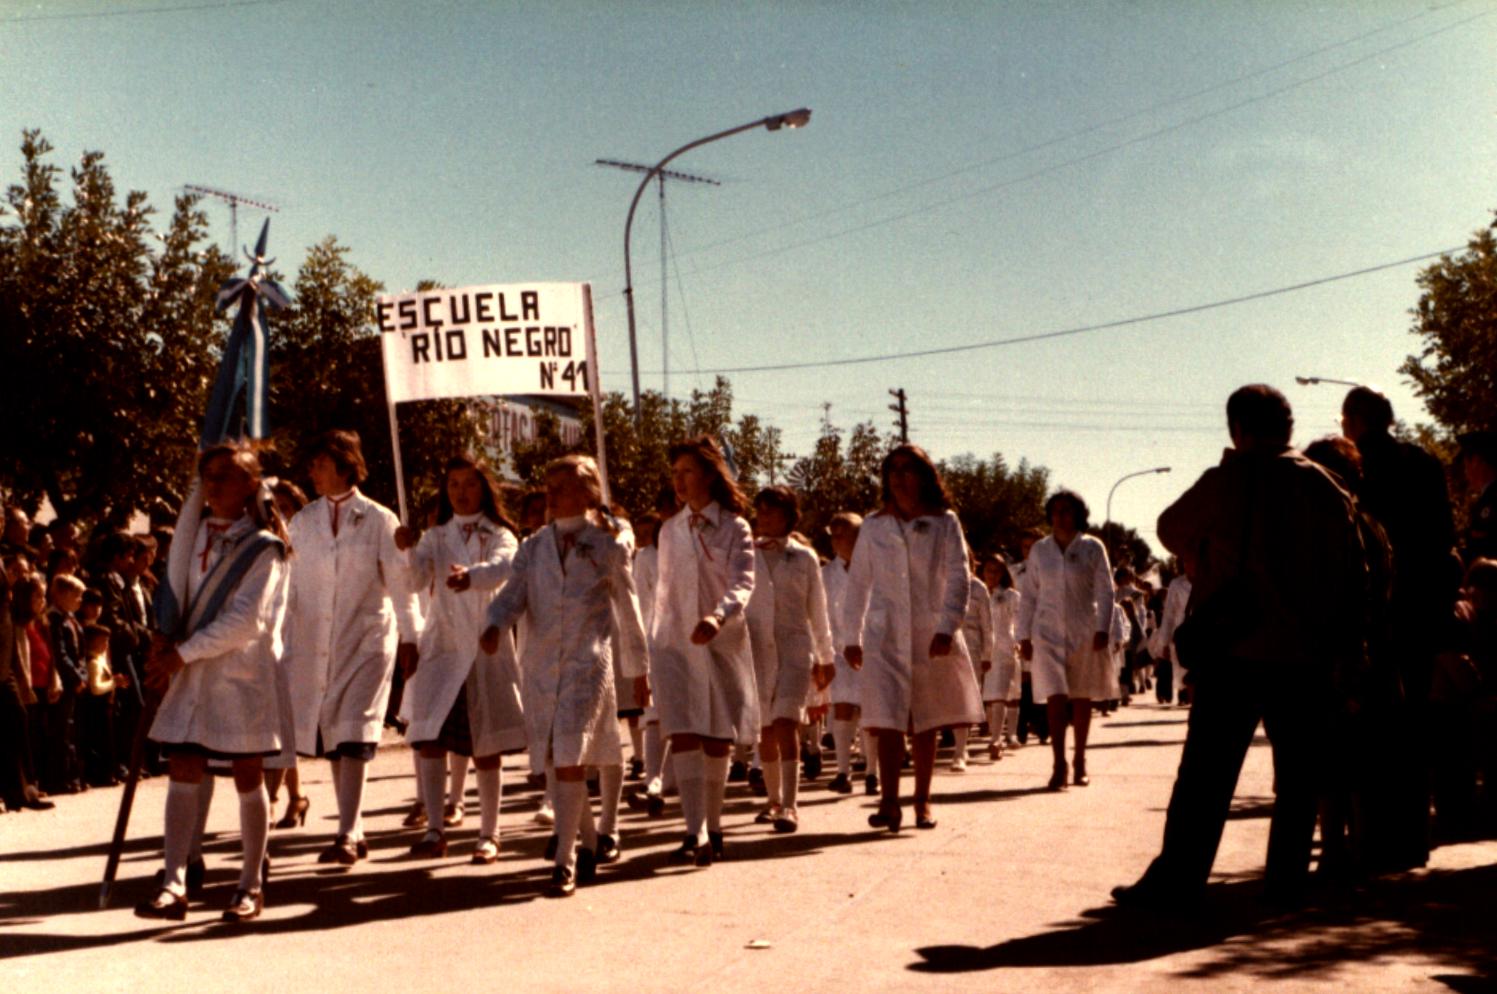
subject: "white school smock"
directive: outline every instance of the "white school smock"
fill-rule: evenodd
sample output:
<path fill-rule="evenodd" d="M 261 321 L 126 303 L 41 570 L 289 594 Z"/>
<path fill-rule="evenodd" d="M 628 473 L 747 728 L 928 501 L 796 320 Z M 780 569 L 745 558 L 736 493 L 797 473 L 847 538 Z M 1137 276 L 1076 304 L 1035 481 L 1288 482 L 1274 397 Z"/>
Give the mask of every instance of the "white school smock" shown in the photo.
<path fill-rule="evenodd" d="M 697 515 L 686 507 L 660 526 L 659 569 L 650 639 L 650 656 L 657 709 L 664 735 L 688 734 L 752 745 L 760 730 L 760 712 L 745 612 L 755 584 L 753 539 L 747 521 L 712 502 Z M 707 616 L 716 616 L 722 623 L 717 635 L 704 647 L 690 642 L 691 631 Z"/>
<path fill-rule="evenodd" d="M 413 584 L 433 590 L 422 630 L 417 671 L 405 686 L 403 705 L 411 720 L 405 736 L 410 743 L 432 742 L 439 739 L 443 725 L 464 686 L 474 756 L 485 757 L 523 749 L 526 742 L 519 670 L 512 632 L 502 629 L 499 649 L 493 654 L 484 653 L 477 643 L 485 626 L 485 610 L 494 592 L 508 580 L 519 542 L 509 529 L 479 514 L 454 517 L 427 531 L 409 557 Z M 446 584 L 452 566 L 467 567 L 470 584 L 466 591 L 453 591 Z"/>
<path fill-rule="evenodd" d="M 616 624 L 610 644 L 619 709 L 636 715 L 640 710 L 633 699 L 632 690 L 625 687 L 625 681 L 632 678 L 628 674 L 637 673 L 649 674 L 647 647 L 643 649 L 646 657 L 626 662 L 626 656 L 630 651 L 639 652 L 640 648 L 632 648 L 622 640 Z M 613 519 L 620 530 L 615 538 L 624 546 L 630 565 L 630 571 L 632 577 L 636 538 L 629 521 L 621 519 Z M 636 581 L 635 590 L 637 603 L 639 599 L 639 589 Z M 643 611 L 641 606 L 641 617 L 643 620 Z"/>
<path fill-rule="evenodd" d="M 284 579 L 281 549 L 271 546 L 262 550 L 226 599 L 217 615 L 176 647 L 186 664 L 172 679 L 149 732 L 152 740 L 164 744 L 193 744 L 215 752 L 246 755 L 270 755 L 281 750 L 281 724 L 276 679 L 273 640 L 279 591 Z M 203 518 L 195 536 L 177 539 L 194 542 L 193 549 L 207 551 L 205 570 L 201 551 L 195 551 L 187 582 L 187 609 L 197 601 L 200 585 L 226 555 L 232 559 L 241 543 L 255 536 L 256 525 L 246 516 L 232 522 Z"/>
<path fill-rule="evenodd" d="M 1021 599 L 1027 595 L 1027 560 L 1018 563 L 1011 568 L 1011 574 L 1014 585 L 1013 589 L 1019 592 Z M 1033 661 L 1025 659 L 1020 655 L 1021 683 L 1022 687 L 1022 676 L 1031 674 Z M 1015 620 L 1016 633 L 1015 638 L 1017 643 L 1017 610 Z"/>
<path fill-rule="evenodd" d="M 419 629 L 416 600 L 410 581 L 407 559 L 395 546 L 396 514 L 354 490 L 339 510 L 339 533 L 332 533 L 330 501 L 321 497 L 294 515 L 289 526 L 292 549 L 290 593 L 284 638 L 287 671 L 296 718 L 297 752 L 313 755 L 320 730 L 324 747 L 329 752 L 342 743 L 378 743 L 389 697 L 396 647 L 400 641 L 416 642 Z"/>
<path fill-rule="evenodd" d="M 750 651 L 754 661 L 754 677 L 758 703 L 760 722 L 766 724 L 772 721 L 774 694 L 779 675 L 779 656 L 775 639 L 775 592 L 773 580 L 763 555 L 756 545 L 754 556 L 754 587 L 744 614 L 749 638 Z"/>
<path fill-rule="evenodd" d="M 988 598 L 990 606 L 994 636 L 994 652 L 993 665 L 985 675 L 983 683 L 983 700 L 990 702 L 1019 700 L 1022 692 L 1022 678 L 1015 635 L 1015 622 L 1021 595 L 1017 588 L 1000 588 L 993 590 Z"/>
<path fill-rule="evenodd" d="M 919 732 L 980 721 L 980 695 L 961 628 L 970 591 L 966 548 L 955 512 L 903 521 L 890 512 L 880 512 L 864 521 L 851 561 L 843 617 L 850 645 L 861 645 L 863 655 L 862 722 L 864 727 Z M 934 659 L 928 654 L 931 641 L 936 634 L 952 636 L 952 652 Z"/>
<path fill-rule="evenodd" d="M 645 632 L 652 631 L 655 591 L 658 578 L 658 550 L 655 544 L 638 550 L 635 555 L 632 569 Z M 652 694 L 650 702 L 646 707 L 641 721 L 645 723 L 658 722 L 658 711 Z"/>
<path fill-rule="evenodd" d="M 1096 537 L 1078 534 L 1063 552 L 1052 535 L 1035 543 L 1028 558 L 1016 629 L 1018 640 L 1030 640 L 1033 646 L 1032 675 L 1034 700 L 1038 703 L 1056 695 L 1088 697 L 1079 690 L 1097 690 L 1111 664 L 1108 652 L 1096 653 L 1091 647 L 1096 632 L 1111 633 L 1114 608 L 1113 584 L 1105 546 Z M 1080 676 L 1085 686 L 1070 688 L 1071 676 Z"/>
<path fill-rule="evenodd" d="M 785 538 L 758 542 L 759 560 L 773 585 L 775 651 L 778 659 L 776 679 L 770 705 L 760 719 L 767 725 L 780 718 L 804 724 L 807 719 L 806 708 L 815 704 L 817 696 L 812 671 L 814 666 L 830 666 L 835 661 L 820 564 L 814 551 L 802 544 Z M 763 582 L 764 574 L 758 574 L 759 582 Z"/>
<path fill-rule="evenodd" d="M 622 670 L 627 679 L 645 676 L 645 637 L 626 544 L 591 522 L 567 530 L 576 535 L 570 553 L 562 561 L 562 522 L 555 522 L 527 537 L 514 558 L 512 575 L 488 608 L 485 623 L 506 630 L 524 617 L 527 631 L 520 663 L 522 692 L 532 765 L 549 759 L 555 767 L 618 765 L 622 760 L 611 644 L 616 629 L 623 652 Z"/>
<path fill-rule="evenodd" d="M 831 703 L 859 706 L 861 702 L 861 672 L 848 666 L 842 652 L 849 643 L 844 625 L 843 610 L 847 585 L 848 564 L 839 558 L 835 557 L 822 568 L 822 576 L 827 606 L 827 613 L 833 639 L 835 676 L 828 690 Z"/>
<path fill-rule="evenodd" d="M 991 608 L 986 585 L 975 576 L 971 576 L 969 583 L 970 591 L 963 626 L 963 631 L 974 671 L 974 677 L 980 686 L 984 678 L 981 663 L 991 662 L 994 649 L 994 635 L 992 625 Z"/>

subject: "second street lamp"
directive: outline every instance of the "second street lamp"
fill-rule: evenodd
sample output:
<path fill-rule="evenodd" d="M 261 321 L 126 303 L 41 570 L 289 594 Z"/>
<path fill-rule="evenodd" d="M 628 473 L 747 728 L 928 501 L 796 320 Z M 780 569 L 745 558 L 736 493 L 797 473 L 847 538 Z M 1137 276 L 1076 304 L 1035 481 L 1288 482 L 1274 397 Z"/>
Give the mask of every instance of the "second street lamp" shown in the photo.
<path fill-rule="evenodd" d="M 626 285 L 624 292 L 627 312 L 634 412 L 636 427 L 641 424 L 640 385 L 631 260 L 631 239 L 632 223 L 637 206 L 645 189 L 666 165 L 683 153 L 706 144 L 761 126 L 770 131 L 786 128 L 793 129 L 805 126 L 810 120 L 811 112 L 807 107 L 763 118 L 698 139 L 676 149 L 662 159 L 645 174 L 631 201 L 626 220 L 624 236 L 624 254 Z"/>

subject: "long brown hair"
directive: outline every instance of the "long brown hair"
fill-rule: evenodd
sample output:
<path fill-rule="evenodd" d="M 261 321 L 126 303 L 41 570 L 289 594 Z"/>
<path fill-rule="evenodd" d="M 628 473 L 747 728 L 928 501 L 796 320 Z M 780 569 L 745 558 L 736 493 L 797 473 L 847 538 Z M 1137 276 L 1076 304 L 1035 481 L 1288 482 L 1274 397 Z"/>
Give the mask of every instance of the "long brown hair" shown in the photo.
<path fill-rule="evenodd" d="M 259 528 L 270 532 L 283 542 L 287 556 L 291 555 L 291 545 L 286 525 L 275 505 L 271 489 L 265 486 L 261 463 L 257 450 L 253 443 L 245 441 L 224 442 L 211 446 L 199 453 L 196 467 L 200 477 L 210 461 L 221 456 L 227 457 L 257 484 L 257 491 L 251 495 L 246 508 L 252 519 Z"/>
<path fill-rule="evenodd" d="M 668 463 L 672 464 L 682 456 L 692 456 L 710 477 L 709 494 L 724 509 L 741 516 L 745 515 L 750 505 L 748 500 L 739 488 L 727 466 L 724 456 L 716 440 L 706 434 L 676 442 L 668 449 Z"/>
<path fill-rule="evenodd" d="M 444 524 L 454 516 L 455 512 L 447 491 L 447 481 L 451 473 L 465 469 L 473 470 L 481 481 L 480 513 L 496 524 L 506 528 L 518 537 L 520 530 L 508 514 L 500 500 L 498 490 L 490 473 L 485 465 L 469 453 L 458 453 L 448 459 L 444 466 L 442 484 L 439 488 L 436 521 L 438 525 Z"/>
<path fill-rule="evenodd" d="M 951 501 L 942 481 L 939 473 L 929 455 L 920 446 L 910 443 L 904 443 L 891 450 L 884 458 L 881 465 L 881 488 L 883 504 L 886 510 L 893 511 L 894 502 L 889 480 L 894 460 L 902 456 L 912 461 L 920 481 L 919 498 L 922 512 L 942 512 L 950 508 Z"/>

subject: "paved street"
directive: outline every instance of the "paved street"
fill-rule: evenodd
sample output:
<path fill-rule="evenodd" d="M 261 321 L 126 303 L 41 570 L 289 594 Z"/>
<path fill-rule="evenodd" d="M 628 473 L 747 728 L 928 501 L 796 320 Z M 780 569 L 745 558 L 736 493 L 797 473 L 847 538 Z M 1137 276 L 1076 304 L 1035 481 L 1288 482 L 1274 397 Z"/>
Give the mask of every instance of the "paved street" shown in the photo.
<path fill-rule="evenodd" d="M 237 880 L 237 810 L 230 785 L 221 783 L 210 823 L 208 895 L 184 924 L 154 928 L 129 912 L 158 865 L 164 779 L 144 783 L 113 908 L 94 908 L 118 790 L 61 799 L 53 813 L 0 816 L 0 974 L 11 991 L 221 991 L 408 992 L 500 989 L 506 991 L 1016 991 L 1303 990 L 1469 991 L 1489 989 L 1497 961 L 1497 842 L 1443 848 L 1426 871 L 1384 882 L 1326 910 L 1275 916 L 1255 901 L 1272 787 L 1266 742 L 1252 749 L 1221 854 L 1210 912 L 1185 921 L 1121 916 L 1107 910 L 1109 888 L 1136 876 L 1155 850 L 1184 728 L 1185 712 L 1143 704 L 1093 725 L 1092 787 L 1047 794 L 1048 751 L 1033 745 L 997 763 L 975 757 L 967 774 L 937 774 L 937 830 L 888 836 L 867 829 L 868 798 L 827 793 L 824 777 L 803 789 L 802 830 L 778 837 L 751 823 L 756 802 L 741 785 L 729 788 L 729 861 L 704 871 L 666 867 L 663 854 L 678 841 L 679 823 L 625 814 L 624 860 L 568 902 L 541 896 L 550 870 L 540 859 L 546 832 L 531 820 L 536 800 L 513 760 L 507 770 L 502 859 L 492 868 L 467 864 L 477 819 L 472 813 L 443 862 L 410 862 L 403 854 L 416 835 L 398 826 L 414 791 L 407 751 L 385 748 L 374 765 L 366 806 L 372 858 L 349 872 L 317 866 L 314 856 L 336 829 L 325 764 L 304 767 L 313 805 L 305 830 L 272 833 L 274 868 L 262 921 L 234 929 L 216 921 Z"/>

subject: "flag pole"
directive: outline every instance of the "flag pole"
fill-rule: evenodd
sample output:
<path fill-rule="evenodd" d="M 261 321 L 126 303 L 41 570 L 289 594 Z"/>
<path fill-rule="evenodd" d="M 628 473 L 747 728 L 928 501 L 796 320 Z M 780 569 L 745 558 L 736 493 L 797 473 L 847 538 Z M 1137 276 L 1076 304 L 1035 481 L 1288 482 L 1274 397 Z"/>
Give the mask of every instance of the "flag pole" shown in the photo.
<path fill-rule="evenodd" d="M 612 505 L 605 444 L 601 386 L 599 380 L 599 366 L 596 342 L 591 286 L 588 281 L 581 284 L 583 299 L 583 315 L 588 359 L 587 364 L 587 379 L 592 403 L 598 466 L 601 479 L 604 505 Z"/>
<path fill-rule="evenodd" d="M 396 402 L 390 401 L 387 406 L 388 410 L 399 515 L 402 525 L 409 525 L 406 490 L 399 432 Z"/>

